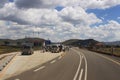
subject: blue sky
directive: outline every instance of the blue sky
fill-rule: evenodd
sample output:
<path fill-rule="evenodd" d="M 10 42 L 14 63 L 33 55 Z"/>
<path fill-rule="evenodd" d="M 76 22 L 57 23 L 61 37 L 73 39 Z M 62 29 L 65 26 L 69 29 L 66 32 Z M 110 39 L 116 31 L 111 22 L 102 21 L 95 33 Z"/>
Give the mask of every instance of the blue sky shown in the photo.
<path fill-rule="evenodd" d="M 117 18 L 120 17 L 120 5 L 118 5 L 107 9 L 88 9 L 87 12 L 90 13 L 94 13 L 97 17 L 102 19 L 103 18 L 104 18 L 103 21 L 105 23 L 110 20 L 114 20 L 120 23 L 120 19 Z"/>
<path fill-rule="evenodd" d="M 55 9 L 59 11 L 60 11 L 65 7 L 61 6 L 57 6 Z"/>
<path fill-rule="evenodd" d="M 14 2 L 14 0 L 9 0 L 10 2 Z"/>

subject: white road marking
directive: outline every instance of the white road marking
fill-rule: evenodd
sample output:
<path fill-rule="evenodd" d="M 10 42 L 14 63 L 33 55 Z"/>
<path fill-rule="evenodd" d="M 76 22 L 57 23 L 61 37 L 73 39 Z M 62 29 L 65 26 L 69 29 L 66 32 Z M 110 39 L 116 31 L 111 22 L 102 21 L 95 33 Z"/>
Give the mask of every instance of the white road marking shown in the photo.
<path fill-rule="evenodd" d="M 102 55 L 98 54 L 95 54 L 102 57 L 114 63 L 115 63 L 120 66 L 120 63 L 112 59 Z"/>
<path fill-rule="evenodd" d="M 85 76 L 84 80 L 87 80 L 87 60 L 84 54 L 82 52 L 81 55 L 83 55 L 83 59 L 85 60 Z M 71 50 L 73 50 L 80 55 L 79 52 L 73 49 Z M 75 79 L 72 80 L 76 80 L 77 76 Z"/>
<path fill-rule="evenodd" d="M 57 59 L 61 59 L 62 57 L 61 56 Z"/>
<path fill-rule="evenodd" d="M 84 56 L 85 62 L 85 80 L 87 80 L 87 60 L 84 54 L 82 53 L 80 53 Z"/>
<path fill-rule="evenodd" d="M 79 80 L 83 79 L 82 78 L 83 73 L 83 69 L 81 69 L 80 76 L 79 75 Z"/>
<path fill-rule="evenodd" d="M 40 70 L 45 68 L 45 66 L 41 66 L 40 68 L 34 70 L 34 72 L 36 72 Z"/>
<path fill-rule="evenodd" d="M 56 62 L 56 60 L 54 60 L 50 62 L 51 64 Z"/>
<path fill-rule="evenodd" d="M 19 79 L 14 79 L 17 80 L 21 80 Z"/>
<path fill-rule="evenodd" d="M 76 73 L 73 79 L 74 80 L 76 80 L 79 72 L 80 70 L 81 65 L 82 61 L 83 56 L 82 58 L 80 54 L 78 54 L 80 58 L 80 60 L 78 68 Z"/>

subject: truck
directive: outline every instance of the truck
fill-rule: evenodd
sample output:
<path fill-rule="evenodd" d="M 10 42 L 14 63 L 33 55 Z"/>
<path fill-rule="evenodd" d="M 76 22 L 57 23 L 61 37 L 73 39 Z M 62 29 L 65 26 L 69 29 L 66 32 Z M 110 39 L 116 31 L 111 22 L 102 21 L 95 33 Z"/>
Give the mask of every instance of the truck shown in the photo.
<path fill-rule="evenodd" d="M 23 43 L 22 46 L 22 55 L 30 55 L 34 53 L 33 46 L 33 44 L 31 43 Z"/>

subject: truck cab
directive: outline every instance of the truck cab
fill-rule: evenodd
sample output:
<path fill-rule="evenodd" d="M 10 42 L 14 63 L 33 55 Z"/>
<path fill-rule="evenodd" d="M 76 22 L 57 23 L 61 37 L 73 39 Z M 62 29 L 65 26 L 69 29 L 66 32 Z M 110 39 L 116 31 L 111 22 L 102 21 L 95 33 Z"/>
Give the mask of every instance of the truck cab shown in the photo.
<path fill-rule="evenodd" d="M 24 44 L 22 47 L 22 55 L 30 55 L 34 53 L 33 48 L 33 46 L 29 44 Z"/>

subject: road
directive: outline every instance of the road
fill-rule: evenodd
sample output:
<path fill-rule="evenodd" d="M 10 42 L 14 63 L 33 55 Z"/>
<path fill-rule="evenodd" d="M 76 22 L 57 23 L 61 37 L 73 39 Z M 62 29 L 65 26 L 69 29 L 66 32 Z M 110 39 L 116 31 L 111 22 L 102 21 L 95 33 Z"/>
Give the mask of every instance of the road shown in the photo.
<path fill-rule="evenodd" d="M 86 50 L 75 48 L 73 48 L 62 57 L 58 57 L 40 66 L 36 67 L 35 68 L 20 74 L 16 76 L 12 77 L 6 80 L 120 80 L 120 63 L 115 59 L 108 56 L 107 56 L 93 52 Z"/>

